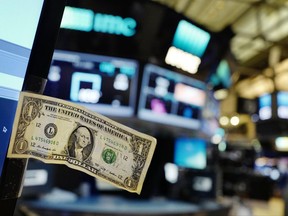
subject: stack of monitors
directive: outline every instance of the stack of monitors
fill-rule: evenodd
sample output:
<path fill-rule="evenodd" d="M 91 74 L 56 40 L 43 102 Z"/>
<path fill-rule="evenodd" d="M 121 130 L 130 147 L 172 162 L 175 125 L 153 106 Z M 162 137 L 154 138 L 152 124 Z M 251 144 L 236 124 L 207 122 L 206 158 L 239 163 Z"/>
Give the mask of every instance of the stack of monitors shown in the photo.
<path fill-rule="evenodd" d="M 281 92 L 277 92 L 277 111 L 278 117 L 284 119 L 288 119 L 288 92 L 284 91 L 279 91 Z"/>
<path fill-rule="evenodd" d="M 147 64 L 144 68 L 144 70 L 141 91 L 138 109 L 138 116 L 140 119 L 179 127 L 198 130 L 201 126 L 201 118 L 202 110 L 206 102 L 206 97 L 205 84 L 199 81 L 189 77 L 169 70 L 152 64 Z"/>
<path fill-rule="evenodd" d="M 113 57 L 103 56 L 92 54 L 68 51 L 56 50 L 54 54 L 52 63 L 48 77 L 48 82 L 44 93 L 47 95 L 67 100 L 84 106 L 92 111 L 98 112 L 104 115 L 123 117 L 129 117 L 133 115 L 135 107 L 138 73 L 138 62 L 134 60 Z"/>
<path fill-rule="evenodd" d="M 272 110 L 275 109 L 275 107 L 271 104 L 273 104 L 272 99 L 273 101 L 273 96 L 274 94 L 267 93 L 262 95 L 258 98 L 259 102 L 259 116 L 260 120 L 264 120 L 271 119 L 272 117 Z M 288 119 L 288 92 L 286 91 L 278 91 L 280 92 L 276 92 L 276 108 L 277 117 L 281 119 Z"/>

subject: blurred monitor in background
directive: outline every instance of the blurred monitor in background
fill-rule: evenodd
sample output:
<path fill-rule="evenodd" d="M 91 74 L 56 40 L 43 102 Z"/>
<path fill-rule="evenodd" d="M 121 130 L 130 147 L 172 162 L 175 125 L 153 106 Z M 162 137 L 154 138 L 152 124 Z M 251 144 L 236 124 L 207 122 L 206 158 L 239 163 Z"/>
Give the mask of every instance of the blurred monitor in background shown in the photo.
<path fill-rule="evenodd" d="M 37 198 L 42 195 L 51 191 L 54 185 L 55 181 L 55 169 L 53 169 L 54 166 L 32 159 L 30 159 L 26 172 L 25 172 L 23 184 L 23 189 L 21 197 L 24 198 L 30 197 Z"/>
<path fill-rule="evenodd" d="M 130 59 L 119 58 L 92 54 L 87 53 L 56 50 L 54 54 L 44 94 L 55 97 L 74 102 L 87 108 L 105 115 L 119 117 L 130 117 L 134 115 L 136 102 L 138 75 L 139 66 L 137 61 Z"/>
<path fill-rule="evenodd" d="M 181 137 L 183 138 L 177 138 L 175 142 L 174 157 L 174 163 L 180 167 L 182 167 L 201 170 L 206 168 L 207 164 L 207 144 L 205 140 L 204 139 L 192 138 L 185 138 Z"/>
<path fill-rule="evenodd" d="M 152 122 L 184 128 L 197 130 L 201 128 L 202 110 L 206 102 L 206 88 L 204 83 L 200 81 L 173 71 L 151 64 L 146 64 L 144 69 L 138 108 L 138 116 L 140 119 Z"/>
<path fill-rule="evenodd" d="M 169 189 L 167 196 L 175 199 L 190 201 L 198 203 L 199 202 L 212 201 L 216 199 L 219 194 L 220 189 L 220 181 L 219 174 L 215 169 L 197 170 L 193 169 L 181 168 L 173 164 L 167 163 L 165 166 L 165 176 L 167 181 L 170 182 Z"/>

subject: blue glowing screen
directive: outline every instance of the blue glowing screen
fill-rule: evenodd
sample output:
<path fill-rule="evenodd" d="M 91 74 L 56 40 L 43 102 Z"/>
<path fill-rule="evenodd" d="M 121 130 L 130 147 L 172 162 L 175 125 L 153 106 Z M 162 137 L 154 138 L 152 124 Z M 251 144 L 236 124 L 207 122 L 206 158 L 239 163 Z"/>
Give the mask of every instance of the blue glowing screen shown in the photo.
<path fill-rule="evenodd" d="M 136 34 L 136 30 L 137 24 L 136 20 L 130 17 L 121 17 L 117 15 L 108 14 L 96 13 L 95 14 L 93 10 L 66 6 L 64 12 L 61 24 L 61 28 L 69 29 L 79 31 L 89 32 L 93 31 L 102 33 L 120 35 L 130 37 Z"/>
<path fill-rule="evenodd" d="M 200 139 L 196 138 L 177 138 L 175 142 L 174 157 L 174 163 L 179 166 L 188 168 L 199 169 L 203 169 L 205 168 L 207 163 L 206 144 L 205 140 Z"/>
<path fill-rule="evenodd" d="M 211 83 L 215 86 L 222 84 L 224 88 L 229 88 L 231 85 L 231 71 L 228 62 L 225 60 L 221 60 L 221 61 L 218 66 L 216 70 L 216 73 L 211 76 Z"/>
<path fill-rule="evenodd" d="M 277 109 L 278 117 L 281 118 L 288 119 L 288 92 L 282 91 L 281 91 L 277 93 Z"/>
<path fill-rule="evenodd" d="M 280 106 L 288 106 L 288 92 L 278 92 L 277 97 L 277 105 Z"/>
<path fill-rule="evenodd" d="M 201 58 L 203 55 L 206 49 L 211 37 L 209 33 L 184 20 L 181 20 L 178 25 L 173 39 L 172 45 L 184 51 L 192 54 Z"/>
<path fill-rule="evenodd" d="M 259 97 L 259 108 L 268 107 L 270 107 L 272 103 L 272 99 L 270 94 L 266 94 Z"/>

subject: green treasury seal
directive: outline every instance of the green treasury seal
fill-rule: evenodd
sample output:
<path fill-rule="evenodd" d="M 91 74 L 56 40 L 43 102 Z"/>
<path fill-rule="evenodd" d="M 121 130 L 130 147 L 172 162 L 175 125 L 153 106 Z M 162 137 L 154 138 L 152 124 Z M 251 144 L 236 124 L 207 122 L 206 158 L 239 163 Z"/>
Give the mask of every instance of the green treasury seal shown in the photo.
<path fill-rule="evenodd" d="M 116 160 L 116 153 L 111 149 L 105 149 L 102 153 L 102 158 L 107 164 L 111 164 L 115 162 Z"/>

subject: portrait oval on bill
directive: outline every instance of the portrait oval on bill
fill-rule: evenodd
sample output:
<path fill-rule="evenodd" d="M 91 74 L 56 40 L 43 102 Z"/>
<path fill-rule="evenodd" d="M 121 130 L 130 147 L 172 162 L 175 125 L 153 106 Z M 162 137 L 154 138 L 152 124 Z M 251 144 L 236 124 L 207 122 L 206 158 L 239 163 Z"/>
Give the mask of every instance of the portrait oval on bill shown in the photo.
<path fill-rule="evenodd" d="M 68 152 L 69 156 L 76 159 L 80 161 L 84 161 L 88 159 L 91 154 L 93 149 L 94 141 L 93 135 L 91 131 L 88 127 L 84 126 L 78 126 L 71 134 L 68 141 Z"/>

